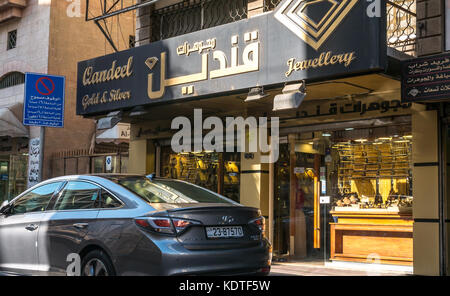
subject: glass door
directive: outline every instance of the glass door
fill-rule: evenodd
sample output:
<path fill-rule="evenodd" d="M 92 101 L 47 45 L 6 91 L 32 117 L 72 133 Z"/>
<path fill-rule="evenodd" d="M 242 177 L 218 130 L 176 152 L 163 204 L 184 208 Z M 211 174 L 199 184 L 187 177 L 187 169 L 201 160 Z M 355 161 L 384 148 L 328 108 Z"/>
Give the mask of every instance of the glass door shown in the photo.
<path fill-rule="evenodd" d="M 290 176 L 289 153 L 288 144 L 280 144 L 280 153 L 278 161 L 275 163 L 274 172 L 275 185 L 274 200 L 274 237 L 273 246 L 275 259 L 283 260 L 289 253 L 290 231 Z"/>
<path fill-rule="evenodd" d="M 296 231 L 295 243 L 301 245 L 296 248 L 300 254 L 304 257 L 313 259 L 322 257 L 324 255 L 320 251 L 320 208 L 318 202 L 318 187 L 321 156 L 317 154 L 296 152 L 295 155 L 296 158 L 294 172 L 296 184 L 295 188 L 296 200 L 296 221 L 295 225 Z"/>

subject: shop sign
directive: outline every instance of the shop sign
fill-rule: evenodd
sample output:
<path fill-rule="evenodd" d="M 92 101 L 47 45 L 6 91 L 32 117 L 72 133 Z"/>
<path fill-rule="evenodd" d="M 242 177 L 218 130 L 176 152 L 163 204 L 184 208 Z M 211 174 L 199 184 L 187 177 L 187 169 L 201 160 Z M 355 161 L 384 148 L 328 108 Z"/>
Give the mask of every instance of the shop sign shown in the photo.
<path fill-rule="evenodd" d="M 444 54 L 423 58 L 419 58 L 404 62 L 402 65 L 402 100 L 405 102 L 432 101 L 447 99 L 450 97 L 450 54 Z"/>
<path fill-rule="evenodd" d="M 298 118 L 309 118 L 333 116 L 340 116 L 350 114 L 363 117 L 363 116 L 375 113 L 378 115 L 386 115 L 391 113 L 411 109 L 411 103 L 403 103 L 399 100 L 375 100 L 367 99 L 363 101 L 346 101 L 334 102 L 327 104 L 317 104 L 313 105 L 309 104 L 305 104 L 299 113 Z"/>
<path fill-rule="evenodd" d="M 320 196 L 320 204 L 330 204 L 330 196 Z"/>
<path fill-rule="evenodd" d="M 183 35 L 78 63 L 77 92 L 77 114 L 82 115 L 100 113 L 137 106 L 201 98 L 232 92 L 245 91 L 256 86 L 279 85 L 300 80 L 315 81 L 379 71 L 385 68 L 386 61 L 385 12 L 381 13 L 382 17 L 369 17 L 366 12 L 368 2 L 353 0 L 337 1 L 319 1 L 285 0 L 280 3 L 275 11 L 247 19 Z"/>
<path fill-rule="evenodd" d="M 106 161 L 105 168 L 108 173 L 109 172 L 112 170 L 112 156 L 106 156 L 106 158 L 105 163 Z"/>
<path fill-rule="evenodd" d="M 294 174 L 301 174 L 305 173 L 305 167 L 294 167 Z"/>
<path fill-rule="evenodd" d="M 327 185 L 326 178 L 326 167 L 320 167 L 320 180 L 321 190 L 321 194 L 326 194 Z"/>

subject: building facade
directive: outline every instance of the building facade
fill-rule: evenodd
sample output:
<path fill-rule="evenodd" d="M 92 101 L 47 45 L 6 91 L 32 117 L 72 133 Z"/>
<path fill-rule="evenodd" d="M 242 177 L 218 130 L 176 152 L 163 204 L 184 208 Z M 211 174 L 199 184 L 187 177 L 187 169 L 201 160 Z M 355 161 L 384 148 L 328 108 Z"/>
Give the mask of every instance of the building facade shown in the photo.
<path fill-rule="evenodd" d="M 39 147 L 40 128 L 22 125 L 25 75 L 27 72 L 58 75 L 65 76 L 65 99 L 64 128 L 45 128 L 43 154 L 42 179 L 46 179 L 66 173 L 89 172 L 87 166 L 78 168 L 76 163 L 68 161 L 64 167 L 59 159 L 54 160 L 54 155 L 73 155 L 82 151 L 94 150 L 96 131 L 95 122 L 75 115 L 77 62 L 82 60 L 114 52 L 105 40 L 95 24 L 86 22 L 84 17 L 85 5 L 82 1 L 30 0 L 9 0 L 0 2 L 0 110 L 1 115 L 0 126 L 0 161 L 1 165 L 0 192 L 0 200 L 9 200 L 36 182 L 31 175 L 40 175 L 29 167 L 29 153 L 36 153 L 31 147 Z M 129 48 L 129 36 L 134 34 L 134 14 L 108 24 L 119 49 Z M 32 142 L 39 145 L 32 146 Z"/>
<path fill-rule="evenodd" d="M 114 111 L 120 111 L 120 120 L 131 124 L 128 172 L 175 178 L 192 182 L 224 195 L 245 205 L 259 207 L 267 220 L 267 235 L 273 244 L 275 259 L 324 259 L 338 265 L 374 263 L 384 268 L 409 271 L 422 275 L 442 275 L 447 273 L 447 231 L 446 164 L 444 156 L 447 145 L 442 123 L 445 117 L 445 103 L 409 101 L 402 96 L 402 66 L 418 57 L 442 53 L 445 48 L 443 1 L 343 1 L 241 0 L 223 1 L 193 0 L 188 1 L 156 1 L 137 10 L 136 49 L 80 63 L 79 69 L 77 113 L 88 118 L 102 118 Z M 214 127 L 203 121 L 209 119 L 226 127 L 228 118 L 240 118 L 268 118 L 270 127 L 279 123 L 279 136 L 272 134 L 270 139 L 278 138 L 279 152 L 275 162 L 268 162 L 265 149 L 238 149 L 235 138 L 222 146 L 236 148 L 225 151 L 196 146 L 200 138 L 205 139 Z M 172 120 L 181 116 L 188 118 L 192 125 L 192 150 L 174 151 L 173 138 L 177 132 Z M 121 96 L 103 100 L 97 94 L 112 90 L 121 92 Z M 244 124 L 235 134 L 249 140 L 254 137 Z M 100 73 L 120 68 L 122 74 L 110 79 Z"/>

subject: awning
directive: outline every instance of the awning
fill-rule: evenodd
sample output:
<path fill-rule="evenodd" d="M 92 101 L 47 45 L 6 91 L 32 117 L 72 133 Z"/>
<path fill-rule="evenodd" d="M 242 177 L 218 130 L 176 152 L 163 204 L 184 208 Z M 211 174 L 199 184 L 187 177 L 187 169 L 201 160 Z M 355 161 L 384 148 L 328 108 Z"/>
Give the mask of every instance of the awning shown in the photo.
<path fill-rule="evenodd" d="M 118 144 L 124 142 L 128 143 L 130 139 L 130 124 L 122 123 L 118 123 L 117 125 L 110 129 L 104 130 L 106 131 L 101 131 L 97 132 L 96 141 L 97 144 L 102 143 L 112 143 Z"/>
<path fill-rule="evenodd" d="M 17 104 L 9 106 L 0 108 L 0 136 L 21 137 L 29 137 L 29 133 L 28 130 L 17 117 L 17 114 L 21 114 L 23 109 L 22 104 Z"/>

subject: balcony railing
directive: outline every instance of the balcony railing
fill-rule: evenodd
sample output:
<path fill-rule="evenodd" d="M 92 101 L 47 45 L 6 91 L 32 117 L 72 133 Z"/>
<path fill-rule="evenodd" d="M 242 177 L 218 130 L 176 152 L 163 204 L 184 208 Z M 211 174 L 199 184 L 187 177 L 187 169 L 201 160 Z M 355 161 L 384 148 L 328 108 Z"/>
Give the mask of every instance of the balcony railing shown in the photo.
<path fill-rule="evenodd" d="M 416 54 L 416 42 L 417 38 L 416 33 L 416 0 L 393 0 L 391 1 L 387 1 L 387 42 L 388 46 L 404 53 L 415 56 Z"/>
<path fill-rule="evenodd" d="M 185 34 L 204 29 L 236 21 L 247 18 L 248 12 L 248 0 L 186 0 L 160 9 L 152 11 L 151 22 L 151 42 L 156 41 Z"/>
<path fill-rule="evenodd" d="M 386 0 L 387 28 L 387 45 L 392 48 L 410 55 L 415 55 L 416 51 L 416 0 Z M 264 11 L 270 11 L 275 9 L 282 0 L 264 0 Z"/>

